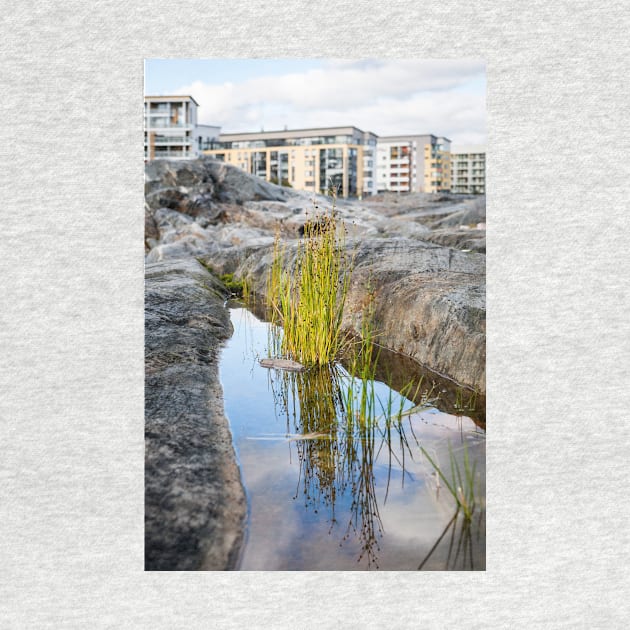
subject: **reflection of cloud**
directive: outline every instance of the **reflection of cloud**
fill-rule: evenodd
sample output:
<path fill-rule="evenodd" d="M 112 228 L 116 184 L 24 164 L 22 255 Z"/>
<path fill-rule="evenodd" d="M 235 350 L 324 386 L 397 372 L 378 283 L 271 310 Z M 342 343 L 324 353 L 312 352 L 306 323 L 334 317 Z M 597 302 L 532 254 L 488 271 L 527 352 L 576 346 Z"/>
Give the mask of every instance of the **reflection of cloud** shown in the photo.
<path fill-rule="evenodd" d="M 343 539 L 353 514 L 352 501 L 373 490 L 385 537 L 377 539 L 381 550 L 375 552 L 379 568 L 394 570 L 416 569 L 442 531 L 452 508 L 445 491 L 436 504 L 431 475 L 432 468 L 421 454 L 412 432 L 422 445 L 437 452 L 440 463 L 448 463 L 448 442 L 459 449 L 461 432 L 467 437 L 477 430 L 472 421 L 431 409 L 403 418 L 403 429 L 413 456 L 405 452 L 404 467 L 412 476 L 406 476 L 403 483 L 401 444 L 398 432 L 393 430 L 390 486 L 387 492 L 389 453 L 386 444 L 380 449 L 381 437 L 377 435 L 372 453 L 378 453 L 377 460 L 364 459 L 365 449 L 357 448 L 353 465 L 356 479 L 361 468 L 364 490 L 353 496 L 349 486 L 343 493 L 339 476 L 322 484 L 315 474 L 327 471 L 323 457 L 329 449 L 302 449 L 303 453 L 310 454 L 308 475 L 298 456 L 298 441 L 247 439 L 283 435 L 286 430 L 286 417 L 273 413 L 273 399 L 268 379 L 270 372 L 258 367 L 250 374 L 243 366 L 244 347 L 266 340 L 266 326 L 257 324 L 252 315 L 243 311 L 231 313 L 233 324 L 242 336 L 235 335 L 228 343 L 223 354 L 221 368 L 228 414 L 234 409 L 232 426 L 243 476 L 251 506 L 248 544 L 245 550 L 242 568 L 250 570 L 306 569 L 365 569 L 366 562 L 356 563 L 366 538 L 361 538 L 361 527 L 375 513 L 370 509 L 358 512 L 357 532 Z M 331 526 L 331 510 L 318 491 L 329 488 L 331 484 L 337 484 L 334 515 L 338 522 Z M 485 440 L 480 436 L 476 445 L 479 457 L 478 471 L 485 471 Z M 378 395 L 387 400 L 387 387 L 377 383 Z M 305 507 L 310 493 L 319 497 Z M 374 473 L 374 488 L 368 482 L 370 473 Z M 305 478 L 310 485 L 306 495 L 303 491 Z M 373 502 L 364 502 L 360 505 L 374 506 Z M 345 475 L 349 474 L 346 460 Z"/>
<path fill-rule="evenodd" d="M 272 570 L 283 569 L 291 555 L 292 541 L 299 535 L 303 527 L 299 515 L 294 511 L 287 508 L 287 503 L 294 492 L 295 483 L 292 472 L 287 465 L 288 460 L 287 445 L 283 443 L 268 443 L 261 449 L 260 444 L 252 445 L 242 440 L 240 448 L 240 455 L 244 480 L 251 505 L 250 521 L 248 525 L 249 538 L 243 559 L 242 568 L 246 570 Z"/>
<path fill-rule="evenodd" d="M 286 126 L 293 129 L 323 126 L 354 125 L 381 135 L 408 133 L 437 133 L 456 139 L 458 143 L 483 142 L 485 137 L 485 65 L 475 60 L 371 60 L 355 61 L 333 60 L 319 68 L 277 76 L 261 76 L 238 83 L 209 84 L 198 80 L 180 88 L 178 92 L 192 94 L 200 104 L 199 118 L 201 123 L 222 125 L 224 132 L 271 130 L 278 130 Z"/>
<path fill-rule="evenodd" d="M 349 497 L 340 497 L 336 509 L 337 525 L 329 532 L 329 514 L 324 506 L 319 506 L 319 516 L 311 508 L 306 511 L 298 484 L 300 467 L 294 442 L 240 439 L 239 444 L 240 459 L 243 464 L 244 479 L 252 505 L 254 520 L 250 525 L 250 537 L 242 568 L 252 570 L 269 570 L 306 567 L 312 570 L 365 568 L 365 564 L 355 562 L 360 553 L 359 540 L 353 536 L 339 547 L 350 518 Z M 446 490 L 437 499 L 432 485 L 425 483 L 431 471 L 430 466 L 421 456 L 411 459 L 408 453 L 405 458 L 405 471 L 410 474 L 402 485 L 402 459 L 395 436 L 393 445 L 398 458 L 393 458 L 390 485 L 387 492 L 388 451 L 384 446 L 374 466 L 375 484 L 374 489 L 385 536 L 377 540 L 381 550 L 376 552 L 378 567 L 385 570 L 412 570 L 416 568 L 440 535 L 454 507 Z M 438 424 L 431 427 L 432 439 L 423 433 L 423 443 L 435 446 L 448 462 L 448 450 L 444 432 L 453 432 Z"/>

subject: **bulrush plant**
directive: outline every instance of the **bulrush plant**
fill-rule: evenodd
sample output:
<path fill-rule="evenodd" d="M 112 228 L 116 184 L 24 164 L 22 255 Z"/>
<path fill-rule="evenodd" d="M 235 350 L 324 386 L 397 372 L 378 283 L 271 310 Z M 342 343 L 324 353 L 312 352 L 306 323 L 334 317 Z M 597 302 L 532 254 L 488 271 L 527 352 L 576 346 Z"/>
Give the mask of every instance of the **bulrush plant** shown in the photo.
<path fill-rule="evenodd" d="M 299 362 L 308 367 L 329 364 L 339 355 L 344 343 L 344 336 L 341 329 L 341 321 L 352 270 L 352 266 L 345 252 L 345 227 L 335 214 L 335 198 L 333 194 L 332 210 L 317 215 L 305 223 L 303 237 L 298 244 L 295 260 L 290 269 L 286 263 L 286 253 L 277 237 L 274 249 L 274 257 L 268 278 L 267 287 L 271 310 L 272 323 L 283 326 L 281 353 L 285 356 Z"/>

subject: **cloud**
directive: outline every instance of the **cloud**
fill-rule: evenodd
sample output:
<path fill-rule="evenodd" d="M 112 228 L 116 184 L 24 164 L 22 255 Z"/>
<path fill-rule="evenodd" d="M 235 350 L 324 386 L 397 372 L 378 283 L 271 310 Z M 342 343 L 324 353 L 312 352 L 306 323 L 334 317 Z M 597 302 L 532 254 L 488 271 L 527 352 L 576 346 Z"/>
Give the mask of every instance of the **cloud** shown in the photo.
<path fill-rule="evenodd" d="M 448 60 L 328 60 L 321 67 L 300 73 L 295 72 L 279 76 L 259 76 L 239 83 L 229 82 L 215 84 L 198 81 L 181 87 L 177 92 L 192 94 L 200 104 L 199 118 L 201 123 L 221 125 L 223 132 L 271 130 L 287 127 L 295 129 L 311 127 L 351 125 L 383 135 L 414 133 L 433 133 L 446 136 L 463 144 L 485 141 L 485 65 L 477 60 L 452 61 Z"/>

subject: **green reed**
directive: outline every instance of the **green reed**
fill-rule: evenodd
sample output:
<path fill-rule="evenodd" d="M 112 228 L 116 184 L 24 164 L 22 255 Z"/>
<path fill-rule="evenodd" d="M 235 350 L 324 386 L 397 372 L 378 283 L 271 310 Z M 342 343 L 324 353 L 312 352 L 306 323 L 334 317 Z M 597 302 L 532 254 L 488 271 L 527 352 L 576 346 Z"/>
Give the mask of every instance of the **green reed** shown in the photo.
<path fill-rule="evenodd" d="M 307 366 L 322 365 L 332 362 L 342 350 L 345 339 L 341 326 L 343 312 L 351 274 L 351 264 L 345 252 L 345 227 L 335 214 L 335 200 L 333 195 L 332 210 L 317 215 L 305 223 L 303 239 L 299 241 L 294 263 L 289 267 L 286 260 L 286 253 L 277 237 L 274 246 L 273 259 L 267 282 L 267 291 L 273 325 L 282 325 L 281 353 Z"/>
<path fill-rule="evenodd" d="M 378 356 L 378 349 L 375 355 L 375 330 L 373 322 L 374 308 L 374 303 L 372 294 L 368 292 L 368 303 L 363 312 L 362 317 L 359 342 L 355 343 L 349 368 L 350 378 L 345 394 L 346 410 L 348 417 L 357 420 L 360 425 L 369 424 L 375 424 L 377 419 L 376 398 L 374 390 L 374 385 Z M 383 409 L 386 416 L 389 410 Z"/>
<path fill-rule="evenodd" d="M 449 441 L 449 451 L 450 469 L 451 475 L 449 479 L 438 465 L 429 455 L 423 447 L 420 448 L 446 486 L 456 503 L 458 508 L 462 510 L 465 519 L 471 520 L 478 503 L 475 484 L 476 461 L 471 464 L 466 444 L 464 443 L 463 471 L 453 453 L 452 448 Z"/>
<path fill-rule="evenodd" d="M 285 254 L 285 248 L 282 244 L 279 231 L 276 231 L 274 242 L 272 257 L 272 263 L 267 276 L 266 287 L 268 317 L 272 325 L 280 325 L 282 313 L 279 304 L 283 282 Z"/>

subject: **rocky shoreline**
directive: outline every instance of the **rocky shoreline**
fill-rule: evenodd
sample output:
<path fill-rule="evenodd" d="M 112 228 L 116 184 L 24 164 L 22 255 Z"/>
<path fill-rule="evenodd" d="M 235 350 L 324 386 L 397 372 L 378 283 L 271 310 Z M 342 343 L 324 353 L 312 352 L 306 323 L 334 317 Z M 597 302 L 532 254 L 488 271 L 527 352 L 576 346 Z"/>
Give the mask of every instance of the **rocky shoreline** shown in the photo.
<path fill-rule="evenodd" d="M 247 278 L 258 296 L 264 296 L 266 273 L 271 263 L 274 236 L 280 234 L 292 252 L 305 222 L 319 208 L 330 207 L 329 199 L 268 184 L 220 161 L 202 159 L 189 162 L 155 161 L 146 165 L 145 204 L 146 296 L 146 372 L 145 563 L 147 570 L 223 570 L 236 568 L 244 533 L 246 503 L 222 399 L 217 357 L 222 343 L 231 333 L 228 311 L 224 306 L 224 287 L 204 266 L 219 274 L 232 273 L 237 278 Z M 485 395 L 485 199 L 417 194 L 408 196 L 384 195 L 361 201 L 338 200 L 337 210 L 348 231 L 347 247 L 355 268 L 344 314 L 344 326 L 358 332 L 368 291 L 374 294 L 380 343 L 473 390 Z"/>
<path fill-rule="evenodd" d="M 355 258 L 355 270 L 344 323 L 357 331 L 368 282 L 377 293 L 377 325 L 382 345 L 405 354 L 463 386 L 485 393 L 485 198 L 448 195 L 401 195 L 388 194 L 359 201 L 338 200 L 336 209 L 348 232 L 348 255 Z M 248 278 L 260 297 L 265 293 L 265 280 L 272 258 L 272 243 L 277 232 L 290 247 L 296 243 L 306 219 L 319 209 L 330 207 L 330 199 L 269 184 L 221 162 L 205 159 L 189 162 L 157 161 L 146 165 L 147 262 L 196 256 L 220 274 L 231 273 L 240 279 Z"/>

